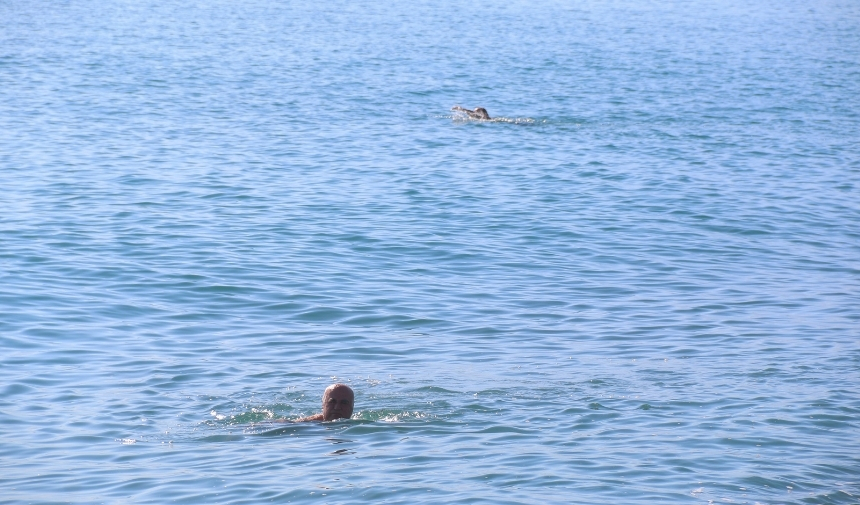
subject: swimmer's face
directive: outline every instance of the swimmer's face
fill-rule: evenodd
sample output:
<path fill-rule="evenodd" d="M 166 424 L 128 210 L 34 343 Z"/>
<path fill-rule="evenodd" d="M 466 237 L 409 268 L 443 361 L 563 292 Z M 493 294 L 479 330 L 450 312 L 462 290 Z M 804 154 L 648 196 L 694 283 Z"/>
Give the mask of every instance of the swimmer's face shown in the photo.
<path fill-rule="evenodd" d="M 324 421 L 329 421 L 337 419 L 348 419 L 352 416 L 354 403 L 354 393 L 348 386 L 342 385 L 338 385 L 326 390 L 323 399 L 323 415 Z"/>

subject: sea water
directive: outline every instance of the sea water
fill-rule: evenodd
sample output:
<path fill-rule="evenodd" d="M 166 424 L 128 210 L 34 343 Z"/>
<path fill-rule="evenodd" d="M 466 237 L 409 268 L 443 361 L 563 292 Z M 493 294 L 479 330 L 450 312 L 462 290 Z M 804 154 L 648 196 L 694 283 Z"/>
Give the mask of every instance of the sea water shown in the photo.
<path fill-rule="evenodd" d="M 860 504 L 860 4 L 853 0 L 553 1 L 292 1 L 2 0 L 0 4 L 0 501 L 7 503 L 323 503 L 652 504 L 661 503 Z M 330 423 L 278 423 L 319 411 L 323 388 L 344 381 L 357 392 L 354 418 Z M 485 107 L 496 121 L 470 121 L 450 112 L 452 106 Z"/>

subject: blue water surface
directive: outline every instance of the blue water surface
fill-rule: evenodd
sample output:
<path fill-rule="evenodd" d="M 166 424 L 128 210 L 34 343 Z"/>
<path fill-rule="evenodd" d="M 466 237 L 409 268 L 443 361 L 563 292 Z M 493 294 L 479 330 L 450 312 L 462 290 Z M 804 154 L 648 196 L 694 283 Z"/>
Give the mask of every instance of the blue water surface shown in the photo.
<path fill-rule="evenodd" d="M 276 503 L 649 504 L 664 503 L 859 504 L 860 489 L 860 4 L 853 0 L 553 1 L 294 2 L 290 1 L 0 0 L 0 503 Z M 329 423 L 277 423 L 318 411 L 323 388 L 336 381 L 349 383 L 357 394 L 354 419 Z M 453 105 L 487 108 L 494 121 L 470 121 L 449 111 Z"/>

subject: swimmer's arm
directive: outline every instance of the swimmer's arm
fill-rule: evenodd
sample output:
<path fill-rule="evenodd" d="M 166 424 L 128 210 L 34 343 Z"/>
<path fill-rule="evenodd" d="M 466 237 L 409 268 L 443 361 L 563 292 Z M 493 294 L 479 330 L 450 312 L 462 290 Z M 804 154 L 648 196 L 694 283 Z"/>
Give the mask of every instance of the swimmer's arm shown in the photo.
<path fill-rule="evenodd" d="M 477 108 L 474 110 L 463 108 L 459 106 L 455 106 L 450 110 L 465 112 L 470 118 L 475 119 L 490 119 L 489 115 L 485 115 L 479 112 L 478 112 Z"/>
<path fill-rule="evenodd" d="M 297 419 L 293 419 L 283 418 L 275 419 L 268 422 L 275 423 L 292 423 L 297 422 L 320 421 L 324 420 L 322 413 L 314 415 L 305 417 Z"/>
<path fill-rule="evenodd" d="M 300 422 L 319 421 L 323 421 L 324 419 L 323 415 L 324 414 L 320 413 L 318 414 L 298 419 L 293 422 Z"/>

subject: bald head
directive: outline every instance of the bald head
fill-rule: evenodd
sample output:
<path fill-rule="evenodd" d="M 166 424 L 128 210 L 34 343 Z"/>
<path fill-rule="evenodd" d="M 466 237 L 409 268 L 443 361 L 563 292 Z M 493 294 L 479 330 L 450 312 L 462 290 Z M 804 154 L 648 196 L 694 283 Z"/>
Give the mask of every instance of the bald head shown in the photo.
<path fill-rule="evenodd" d="M 324 421 L 329 421 L 337 419 L 349 419 L 353 413 L 354 401 L 354 392 L 350 387 L 344 384 L 338 383 L 330 386 L 325 390 L 322 401 L 322 406 L 323 410 L 322 415 Z"/>

